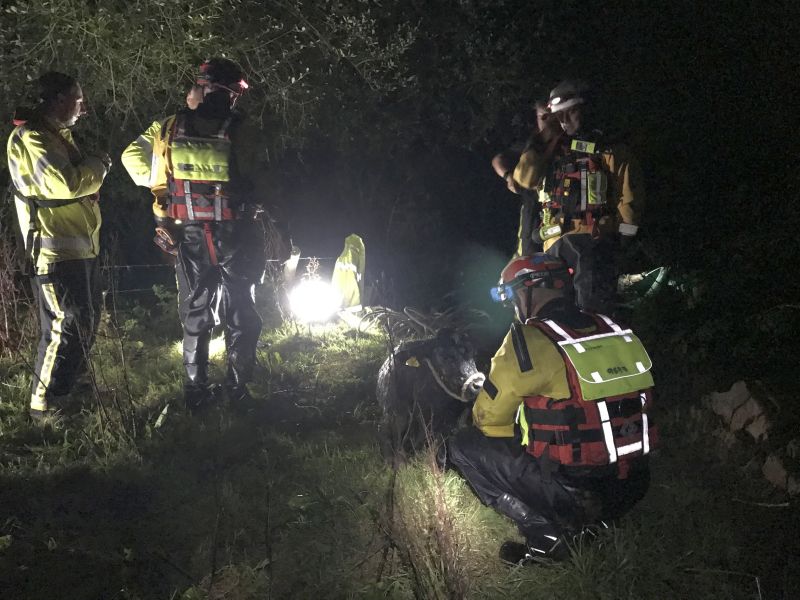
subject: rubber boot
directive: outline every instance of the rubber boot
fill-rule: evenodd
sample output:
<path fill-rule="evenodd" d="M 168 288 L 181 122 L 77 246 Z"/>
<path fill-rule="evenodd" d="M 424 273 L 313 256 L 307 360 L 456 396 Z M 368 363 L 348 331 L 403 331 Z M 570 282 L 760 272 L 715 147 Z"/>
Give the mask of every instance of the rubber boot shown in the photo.
<path fill-rule="evenodd" d="M 551 561 L 559 561 L 568 558 L 569 552 L 562 532 L 559 527 L 543 516 L 536 513 L 522 501 L 506 492 L 497 498 L 494 508 L 514 521 L 517 525 L 520 532 L 526 539 L 526 544 L 508 541 L 501 546 L 499 554 L 501 559 L 507 562 L 515 564 L 526 564 L 544 559 Z"/>

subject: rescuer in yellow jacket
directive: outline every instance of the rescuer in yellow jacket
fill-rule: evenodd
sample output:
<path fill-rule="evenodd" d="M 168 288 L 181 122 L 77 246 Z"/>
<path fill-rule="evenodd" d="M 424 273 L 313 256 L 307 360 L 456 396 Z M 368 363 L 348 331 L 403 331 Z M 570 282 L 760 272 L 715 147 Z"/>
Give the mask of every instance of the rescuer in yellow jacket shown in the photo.
<path fill-rule="evenodd" d="M 50 71 L 38 79 L 40 104 L 26 115 L 19 110 L 15 119 L 16 127 L 10 135 L 7 145 L 8 164 L 15 192 L 15 206 L 21 233 L 33 273 L 33 286 L 39 298 L 41 334 L 32 386 L 30 413 L 34 419 L 40 419 L 58 410 L 65 401 L 92 345 L 98 316 L 98 297 L 96 293 L 95 278 L 101 220 L 98 192 L 111 164 L 107 154 L 87 155 L 78 148 L 69 130 L 85 112 L 82 88 L 73 77 Z"/>
<path fill-rule="evenodd" d="M 183 276 L 178 277 L 181 318 L 184 330 L 183 351 L 186 376 L 184 394 L 188 409 L 200 409 L 215 400 L 215 388 L 208 381 L 209 346 L 212 329 L 219 318 L 224 322 L 227 356 L 226 393 L 233 404 L 246 405 L 250 399 L 246 385 L 252 375 L 261 321 L 254 304 L 254 286 L 261 281 L 265 265 L 263 230 L 255 219 L 265 199 L 265 166 L 257 129 L 248 125 L 232 107 L 247 87 L 241 69 L 229 60 L 216 58 L 203 63 L 197 84 L 203 100 L 195 110 L 185 110 L 155 123 L 126 149 L 122 161 L 136 183 L 147 183 L 155 197 L 154 212 L 159 227 L 165 229 L 176 250 Z"/>
<path fill-rule="evenodd" d="M 462 430 L 448 442 L 449 458 L 484 503 L 515 521 L 526 543 L 505 542 L 499 551 L 502 560 L 520 565 L 538 557 L 559 560 L 568 557 L 567 541 L 585 528 L 622 515 L 645 495 L 650 478 L 645 456 L 656 436 L 646 416 L 652 385 L 647 354 L 636 337 L 604 316 L 580 311 L 575 306 L 569 271 L 560 259 L 541 253 L 512 260 L 503 271 L 501 285 L 492 290 L 496 300 L 513 304 L 518 318 L 492 360 L 491 368 L 473 408 L 474 427 Z M 579 347 L 589 359 L 589 369 L 572 367 L 558 333 L 586 338 Z M 584 402 L 579 381 L 585 370 L 591 371 L 593 382 L 606 397 Z M 616 376 L 624 371 L 632 377 Z"/>
<path fill-rule="evenodd" d="M 542 243 L 545 252 L 564 259 L 573 271 L 577 305 L 588 310 L 611 311 L 617 274 L 614 262 L 617 248 L 628 245 L 638 231 L 644 203 L 643 177 L 638 164 L 628 147 L 619 143 L 610 143 L 600 131 L 593 129 L 591 91 L 585 83 L 565 80 L 551 91 L 548 108 L 560 124 L 564 134 L 553 139 L 534 139 L 521 156 L 514 169 L 507 172 L 510 185 L 520 190 L 534 191 L 538 195 L 540 212 L 540 227 L 533 231 L 534 241 Z"/>

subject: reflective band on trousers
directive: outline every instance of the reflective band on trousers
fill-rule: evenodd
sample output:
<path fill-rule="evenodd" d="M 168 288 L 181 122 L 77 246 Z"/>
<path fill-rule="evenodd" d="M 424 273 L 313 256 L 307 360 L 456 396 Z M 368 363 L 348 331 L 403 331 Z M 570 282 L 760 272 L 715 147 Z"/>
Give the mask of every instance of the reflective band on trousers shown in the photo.
<path fill-rule="evenodd" d="M 52 313 L 52 319 L 50 333 L 50 337 L 39 373 L 33 374 L 37 381 L 31 399 L 30 408 L 36 410 L 47 410 L 46 390 L 50 384 L 55 363 L 62 340 L 63 324 L 66 316 L 65 312 L 61 309 L 55 287 L 51 282 L 41 286 L 43 300 L 47 310 Z"/>

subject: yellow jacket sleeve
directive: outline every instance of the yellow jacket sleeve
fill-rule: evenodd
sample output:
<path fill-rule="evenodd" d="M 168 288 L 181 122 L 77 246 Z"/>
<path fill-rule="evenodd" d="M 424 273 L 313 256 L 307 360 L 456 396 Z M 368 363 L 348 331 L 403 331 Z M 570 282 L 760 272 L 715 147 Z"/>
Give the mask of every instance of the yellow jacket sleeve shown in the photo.
<path fill-rule="evenodd" d="M 121 159 L 123 164 L 135 184 L 145 187 L 149 187 L 154 197 L 152 211 L 157 218 L 166 218 L 167 214 L 165 196 L 167 192 L 167 153 L 168 141 L 165 134 L 172 126 L 175 117 L 171 116 L 161 121 L 156 121 L 125 149 Z"/>
<path fill-rule="evenodd" d="M 151 188 L 157 166 L 154 162 L 154 142 L 160 137 L 162 125 L 160 121 L 155 121 L 152 125 L 133 141 L 122 153 L 121 161 L 129 175 L 136 185 Z"/>
<path fill-rule="evenodd" d="M 74 160 L 65 144 L 75 147 L 70 131 L 62 129 L 59 133 L 20 126 L 15 130 L 9 140 L 7 154 L 10 172 L 17 188 L 23 196 L 38 197 L 41 201 L 74 199 L 92 195 L 98 192 L 107 173 L 107 168 L 100 158 L 89 156 Z M 74 154 L 80 156 L 76 147 Z M 56 139 L 59 134 L 64 139 Z"/>
<path fill-rule="evenodd" d="M 603 160 L 605 167 L 610 174 L 612 187 L 609 196 L 608 201 L 612 208 L 616 206 L 617 218 L 620 225 L 620 232 L 629 235 L 635 235 L 641 220 L 645 199 L 643 176 L 639 165 L 627 146 L 619 144 L 613 147 L 611 151 L 603 154 Z"/>
<path fill-rule="evenodd" d="M 540 184 L 547 171 L 549 161 L 545 155 L 532 148 L 530 148 L 522 153 L 513 173 L 513 178 L 516 184 L 525 189 L 531 190 L 537 188 Z"/>
<path fill-rule="evenodd" d="M 506 336 L 492 360 L 489 375 L 473 406 L 473 420 L 477 427 L 488 437 L 513 437 L 517 410 L 526 396 L 542 395 L 557 399 L 568 398 L 570 394 L 563 360 L 553 343 L 534 327 L 515 324 Z"/>

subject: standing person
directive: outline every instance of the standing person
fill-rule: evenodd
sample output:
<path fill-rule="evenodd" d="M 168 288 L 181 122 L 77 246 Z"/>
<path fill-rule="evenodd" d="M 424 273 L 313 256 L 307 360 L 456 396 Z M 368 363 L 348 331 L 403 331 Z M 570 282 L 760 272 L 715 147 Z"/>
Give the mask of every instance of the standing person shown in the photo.
<path fill-rule="evenodd" d="M 209 347 L 212 330 L 221 315 L 224 322 L 227 354 L 226 391 L 232 405 L 244 405 L 250 398 L 246 385 L 251 379 L 257 343 L 262 324 L 254 303 L 254 286 L 261 280 L 264 271 L 263 234 L 256 217 L 262 201 L 260 180 L 263 170 L 256 131 L 233 106 L 248 87 L 241 69 L 229 59 L 213 58 L 202 64 L 197 84 L 204 97 L 195 110 L 183 110 L 159 123 L 153 147 L 155 169 L 152 173 L 151 188 L 156 198 L 153 212 L 168 219 L 162 223 L 177 248 L 177 258 L 184 277 L 178 277 L 181 317 L 183 328 L 183 360 L 186 374 L 184 397 L 189 410 L 202 408 L 214 400 L 214 388 L 208 380 Z"/>
<path fill-rule="evenodd" d="M 520 220 L 518 230 L 518 239 L 517 246 L 514 256 L 530 255 L 537 250 L 541 250 L 541 242 L 538 235 L 539 222 L 538 217 L 538 200 L 534 190 L 525 190 L 516 185 L 512 176 L 520 155 L 532 146 L 536 146 L 543 152 L 547 152 L 548 146 L 553 139 L 561 135 L 561 128 L 547 106 L 547 101 L 537 101 L 534 106 L 536 117 L 536 124 L 532 133 L 525 145 L 513 146 L 507 150 L 494 156 L 492 160 L 492 166 L 496 174 L 504 180 L 509 191 L 521 195 Z"/>
<path fill-rule="evenodd" d="M 512 174 L 514 184 L 525 190 L 537 190 L 541 212 L 541 224 L 537 232 L 545 252 L 564 259 L 573 271 L 577 305 L 588 310 L 611 312 L 616 286 L 616 270 L 614 259 L 617 249 L 626 245 L 637 233 L 644 202 L 643 179 L 638 165 L 626 145 L 610 142 L 600 131 L 594 128 L 590 88 L 585 83 L 565 80 L 551 91 L 548 107 L 558 121 L 563 132 L 552 149 L 544 150 L 531 144 L 522 155 Z"/>
<path fill-rule="evenodd" d="M 19 110 L 15 118 L 16 127 L 8 139 L 7 150 L 8 165 L 15 191 L 15 208 L 27 255 L 32 265 L 33 287 L 39 302 L 40 336 L 32 386 L 29 414 L 35 421 L 47 421 L 65 407 L 69 394 L 93 344 L 99 311 L 96 277 L 101 217 L 98 192 L 112 164 L 107 154 L 92 155 L 82 152 L 75 143 L 70 128 L 86 113 L 82 88 L 74 77 L 57 72 L 49 72 L 38 78 L 39 104 L 25 115 Z"/>
<path fill-rule="evenodd" d="M 649 483 L 648 452 L 656 441 L 656 433 L 648 416 L 653 384 L 650 359 L 638 338 L 605 316 L 581 311 L 574 305 L 569 271 L 562 260 L 543 253 L 511 260 L 502 273 L 502 284 L 493 290 L 494 299 L 515 305 L 517 320 L 493 358 L 490 371 L 472 410 L 475 427 L 462 430 L 448 443 L 450 460 L 466 479 L 482 502 L 515 521 L 526 543 L 505 542 L 499 551 L 502 559 L 516 564 L 540 557 L 558 560 L 568 557 L 568 541 L 585 528 L 622 516 L 645 495 Z"/>

